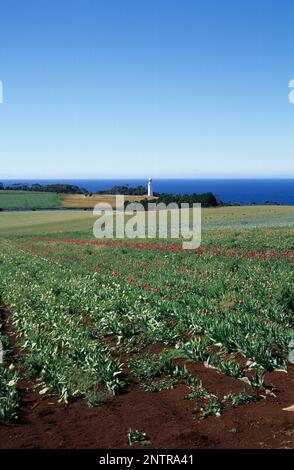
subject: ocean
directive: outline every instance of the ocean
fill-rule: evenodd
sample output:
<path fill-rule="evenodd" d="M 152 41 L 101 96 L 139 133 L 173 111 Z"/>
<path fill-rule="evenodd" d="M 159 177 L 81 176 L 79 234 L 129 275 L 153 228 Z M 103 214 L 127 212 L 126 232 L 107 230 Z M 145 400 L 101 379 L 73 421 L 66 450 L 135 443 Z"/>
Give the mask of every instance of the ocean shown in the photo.
<path fill-rule="evenodd" d="M 211 192 L 216 195 L 225 203 L 237 203 L 243 205 L 255 203 L 259 205 L 264 204 L 267 200 L 281 204 L 294 205 L 294 179 L 153 179 L 153 188 L 155 192 L 162 192 L 176 194 L 183 194 Z M 59 179 L 15 180 L 0 180 L 5 185 L 9 185 L 15 183 L 25 183 L 30 184 L 35 183 L 44 184 L 59 183 L 74 184 L 85 188 L 91 192 L 109 189 L 115 185 L 128 184 L 133 186 L 141 184 L 147 187 L 147 179 L 123 179 Z"/>

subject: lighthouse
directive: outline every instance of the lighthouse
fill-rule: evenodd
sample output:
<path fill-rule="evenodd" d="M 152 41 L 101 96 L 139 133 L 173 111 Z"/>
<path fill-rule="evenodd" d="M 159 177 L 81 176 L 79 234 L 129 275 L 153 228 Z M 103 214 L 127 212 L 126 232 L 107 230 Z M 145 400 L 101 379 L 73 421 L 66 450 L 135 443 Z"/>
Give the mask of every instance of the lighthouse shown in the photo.
<path fill-rule="evenodd" d="M 148 196 L 153 196 L 153 191 L 152 178 L 149 178 L 148 181 Z"/>

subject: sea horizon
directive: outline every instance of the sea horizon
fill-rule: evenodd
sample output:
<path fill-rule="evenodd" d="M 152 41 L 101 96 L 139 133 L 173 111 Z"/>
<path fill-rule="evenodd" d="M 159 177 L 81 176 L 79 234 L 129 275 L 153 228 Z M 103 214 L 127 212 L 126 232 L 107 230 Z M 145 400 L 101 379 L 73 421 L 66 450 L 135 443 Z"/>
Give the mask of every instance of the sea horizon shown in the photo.
<path fill-rule="evenodd" d="M 289 205 L 294 205 L 294 178 L 228 178 L 153 178 L 153 185 L 154 192 L 177 194 L 185 194 L 211 192 L 221 199 L 224 203 L 228 203 L 246 205 L 254 204 L 261 205 L 269 201 L 280 204 Z M 72 184 L 86 189 L 91 192 L 110 189 L 115 185 L 120 185 L 127 184 L 132 186 L 141 185 L 147 186 L 148 178 L 122 178 L 116 177 L 114 178 L 25 178 L 4 179 L 0 180 L 5 186 L 20 183 L 33 184 L 37 183 L 42 185 L 51 184 Z"/>

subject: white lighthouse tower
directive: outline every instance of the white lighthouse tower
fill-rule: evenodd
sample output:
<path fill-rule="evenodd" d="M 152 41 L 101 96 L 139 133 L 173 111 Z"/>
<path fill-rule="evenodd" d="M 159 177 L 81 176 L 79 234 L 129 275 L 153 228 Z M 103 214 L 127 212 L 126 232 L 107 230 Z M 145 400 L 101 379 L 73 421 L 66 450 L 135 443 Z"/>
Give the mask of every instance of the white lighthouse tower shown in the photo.
<path fill-rule="evenodd" d="M 148 181 L 148 196 L 153 196 L 153 189 L 152 178 L 149 178 Z"/>

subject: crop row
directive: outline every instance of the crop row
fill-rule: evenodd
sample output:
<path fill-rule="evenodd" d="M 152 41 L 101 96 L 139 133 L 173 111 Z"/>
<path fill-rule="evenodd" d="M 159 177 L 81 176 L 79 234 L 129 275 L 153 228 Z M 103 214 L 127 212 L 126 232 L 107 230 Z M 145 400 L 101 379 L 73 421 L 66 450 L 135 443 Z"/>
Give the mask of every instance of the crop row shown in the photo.
<path fill-rule="evenodd" d="M 13 363 L 10 362 L 9 337 L 0 334 L 0 417 L 9 422 L 18 417 L 19 404 L 20 400 L 19 395 L 17 388 L 19 377 L 18 373 Z M 1 311 L 1 304 L 0 306 L 0 313 Z"/>
<path fill-rule="evenodd" d="M 132 354 L 126 364 L 148 391 L 176 386 L 177 377 L 174 373 L 174 359 L 178 357 L 208 361 L 222 373 L 241 378 L 246 368 L 235 359 L 234 354 L 240 353 L 256 371 L 252 384 L 259 386 L 263 383 L 259 372 L 287 367 L 288 343 L 294 336 L 293 325 L 292 269 L 287 260 L 262 261 L 257 259 L 230 260 L 226 256 L 211 257 L 210 253 L 201 257 L 191 256 L 186 253 L 148 253 L 137 250 L 135 254 L 125 247 L 96 249 L 92 247 L 61 248 L 57 243 L 55 253 L 34 253 L 2 241 L 0 254 L 1 272 L 0 293 L 5 303 L 11 306 L 11 318 L 16 328 L 21 346 L 25 351 L 25 367 L 30 376 L 39 379 L 43 393 L 53 390 L 66 402 L 72 397 L 84 396 L 90 405 L 99 404 L 104 392 L 115 394 L 120 392 L 129 380 L 125 374 L 125 369 L 119 357 L 122 352 Z M 141 355 L 141 348 L 156 341 L 168 345 L 172 355 L 159 364 L 155 359 L 146 363 Z M 211 409 L 221 406 L 211 395 Z M 150 378 L 168 377 L 159 385 Z M 199 391 L 195 385 L 195 396 Z"/>

